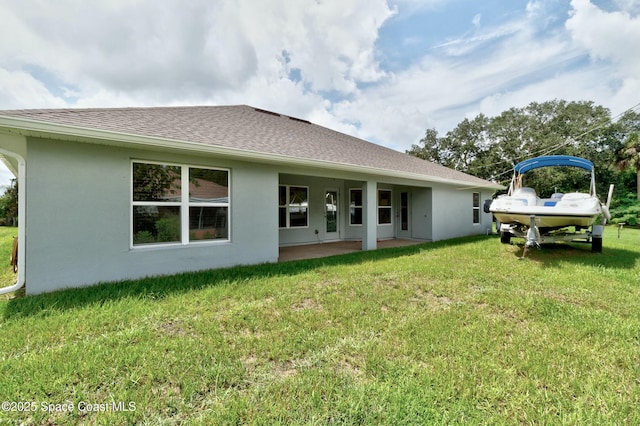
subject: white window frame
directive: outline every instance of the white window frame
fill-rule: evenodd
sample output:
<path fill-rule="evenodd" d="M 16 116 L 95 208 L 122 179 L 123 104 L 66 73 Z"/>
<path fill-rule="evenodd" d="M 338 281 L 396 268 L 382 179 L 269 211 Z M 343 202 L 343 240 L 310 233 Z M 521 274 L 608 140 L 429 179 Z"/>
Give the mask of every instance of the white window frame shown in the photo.
<path fill-rule="evenodd" d="M 376 211 L 377 215 L 377 224 L 383 226 L 389 226 L 393 225 L 393 193 L 391 189 L 378 189 L 377 194 L 377 201 L 376 199 L 377 209 Z M 387 223 L 380 223 L 380 209 L 389 209 L 389 215 L 390 221 Z M 383 192 L 389 192 L 389 206 L 380 206 L 380 194 Z"/>
<path fill-rule="evenodd" d="M 280 204 L 278 198 L 278 210 L 284 208 L 286 212 L 285 221 L 285 227 L 279 227 L 279 229 L 308 229 L 310 221 L 310 208 L 309 204 L 310 196 L 310 191 L 309 186 L 302 185 L 288 184 L 279 184 L 278 191 L 283 187 L 285 188 L 285 204 L 283 205 Z M 291 226 L 290 219 L 291 208 L 290 203 L 290 187 L 301 188 L 305 188 L 307 193 L 307 203 L 306 210 L 307 208 L 306 225 L 304 226 Z M 278 197 L 279 199 L 279 192 Z M 279 211 L 278 216 L 279 218 Z"/>
<path fill-rule="evenodd" d="M 147 160 L 132 159 L 130 166 L 130 206 L 129 210 L 130 218 L 130 248 L 135 250 L 161 247 L 227 243 L 231 242 L 231 195 L 232 191 L 231 186 L 231 169 L 226 168 L 180 163 L 176 163 Z M 181 188 L 181 194 L 180 201 L 171 202 L 143 201 L 134 201 L 134 173 L 133 168 L 135 163 L 180 167 L 181 179 L 181 186 L 183 186 L 183 182 L 187 182 L 186 189 Z M 139 206 L 157 206 L 160 205 L 170 207 L 180 207 L 181 242 L 159 242 L 134 245 L 134 207 Z M 219 171 L 223 171 L 227 173 L 227 182 L 228 194 L 226 203 L 220 202 L 204 202 L 190 201 L 189 186 L 189 173 L 190 169 L 202 169 Z M 227 238 L 223 238 L 202 240 L 190 240 L 189 213 L 190 207 L 227 207 Z"/>
<path fill-rule="evenodd" d="M 481 223 L 480 208 L 480 202 L 481 194 L 478 192 L 473 192 L 472 195 L 472 219 L 473 225 L 480 225 Z M 475 205 L 476 197 L 477 196 L 478 205 L 477 206 Z M 476 210 L 477 212 L 477 216 L 478 220 L 477 221 L 475 220 L 476 214 Z"/>
<path fill-rule="evenodd" d="M 351 194 L 355 191 L 359 191 L 361 194 L 361 200 L 363 199 L 362 196 L 363 192 L 362 188 L 350 188 L 349 191 L 349 225 L 352 226 L 357 227 L 361 227 L 363 223 L 352 223 L 352 219 L 351 210 L 353 208 L 362 210 L 361 211 L 361 218 L 363 218 L 364 211 L 362 203 L 361 205 L 351 205 L 351 201 L 352 199 Z"/>

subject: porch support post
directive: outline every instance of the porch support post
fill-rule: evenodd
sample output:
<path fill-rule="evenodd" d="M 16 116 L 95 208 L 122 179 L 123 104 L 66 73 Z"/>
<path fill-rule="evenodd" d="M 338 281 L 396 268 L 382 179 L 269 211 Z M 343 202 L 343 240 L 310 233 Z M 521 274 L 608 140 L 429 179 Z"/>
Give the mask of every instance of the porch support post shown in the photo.
<path fill-rule="evenodd" d="M 366 181 L 363 186 L 363 219 L 362 250 L 375 250 L 377 247 L 377 183 L 374 181 Z"/>
<path fill-rule="evenodd" d="M 4 155 L 9 157 L 13 157 L 18 163 L 17 175 L 18 181 L 18 261 L 17 280 L 15 284 L 5 287 L 0 288 L 0 295 L 15 291 L 21 288 L 25 283 L 26 235 L 26 162 L 22 156 L 12 152 L 0 148 L 0 155 Z"/>

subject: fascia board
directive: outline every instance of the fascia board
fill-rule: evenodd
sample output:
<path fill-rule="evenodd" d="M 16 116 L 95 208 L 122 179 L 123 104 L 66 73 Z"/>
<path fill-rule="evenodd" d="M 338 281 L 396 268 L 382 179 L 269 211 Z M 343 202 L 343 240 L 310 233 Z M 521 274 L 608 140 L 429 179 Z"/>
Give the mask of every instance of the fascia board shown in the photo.
<path fill-rule="evenodd" d="M 415 180 L 425 182 L 439 183 L 458 186 L 462 189 L 484 188 L 489 189 L 504 189 L 503 185 L 493 184 L 480 185 L 465 181 L 421 174 L 320 160 L 286 156 L 285 155 L 210 145 L 179 140 L 88 128 L 14 117 L 0 116 L 0 128 L 4 128 L 9 131 L 16 131 L 23 135 L 106 145 L 144 147 L 165 149 L 224 156 L 251 162 L 262 162 L 300 166 L 314 168 L 330 169 L 339 171 L 391 177 Z"/>

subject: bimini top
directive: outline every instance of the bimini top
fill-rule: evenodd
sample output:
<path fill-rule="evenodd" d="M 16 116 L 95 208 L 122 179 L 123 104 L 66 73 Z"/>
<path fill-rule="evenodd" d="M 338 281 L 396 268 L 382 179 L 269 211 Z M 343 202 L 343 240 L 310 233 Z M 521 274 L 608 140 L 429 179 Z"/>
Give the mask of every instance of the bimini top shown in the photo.
<path fill-rule="evenodd" d="M 572 156 L 560 155 L 553 155 L 551 156 L 542 156 L 522 161 L 514 166 L 514 171 L 521 174 L 525 173 L 531 170 L 544 167 L 559 166 L 579 167 L 588 171 L 593 171 L 594 167 L 593 163 L 591 161 L 581 158 Z"/>

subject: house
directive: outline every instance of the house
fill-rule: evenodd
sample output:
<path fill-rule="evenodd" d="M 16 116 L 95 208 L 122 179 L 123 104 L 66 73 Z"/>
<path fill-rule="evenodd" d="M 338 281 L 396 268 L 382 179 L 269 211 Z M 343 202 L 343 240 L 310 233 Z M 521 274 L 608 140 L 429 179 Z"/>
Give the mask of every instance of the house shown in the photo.
<path fill-rule="evenodd" d="M 225 106 L 95 109 L 0 110 L 0 154 L 19 181 L 19 266 L 17 286 L 25 282 L 27 294 L 140 277 L 277 261 L 280 247 L 334 241 L 361 241 L 363 250 L 375 249 L 379 240 L 396 238 L 432 241 L 488 232 L 492 218 L 479 207 L 499 185 L 295 118 L 245 105 Z"/>

